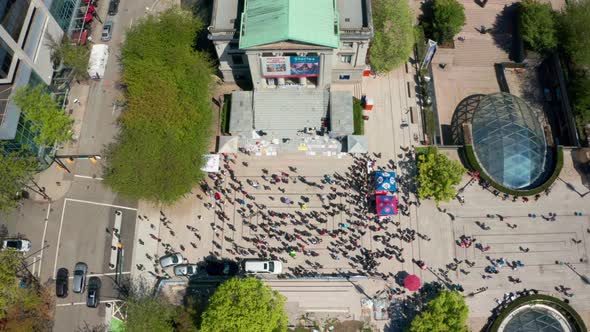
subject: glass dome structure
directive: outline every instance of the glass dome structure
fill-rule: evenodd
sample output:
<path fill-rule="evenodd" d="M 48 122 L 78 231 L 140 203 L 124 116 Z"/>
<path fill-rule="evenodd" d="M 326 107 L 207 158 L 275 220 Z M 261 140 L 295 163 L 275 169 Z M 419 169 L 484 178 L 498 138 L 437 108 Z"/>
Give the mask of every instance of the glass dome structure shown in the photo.
<path fill-rule="evenodd" d="M 543 130 L 534 112 L 522 99 L 507 93 L 496 93 L 485 96 L 481 99 L 473 115 L 472 122 L 472 133 L 473 147 L 479 163 L 488 175 L 495 181 L 510 189 L 527 189 L 544 173 L 547 153 L 547 144 Z"/>
<path fill-rule="evenodd" d="M 572 329 L 567 320 L 567 319 L 556 310 L 550 307 L 542 305 L 534 305 L 530 307 L 527 306 L 517 309 L 515 313 L 507 318 L 507 320 L 499 331 L 506 332 L 571 332 Z"/>

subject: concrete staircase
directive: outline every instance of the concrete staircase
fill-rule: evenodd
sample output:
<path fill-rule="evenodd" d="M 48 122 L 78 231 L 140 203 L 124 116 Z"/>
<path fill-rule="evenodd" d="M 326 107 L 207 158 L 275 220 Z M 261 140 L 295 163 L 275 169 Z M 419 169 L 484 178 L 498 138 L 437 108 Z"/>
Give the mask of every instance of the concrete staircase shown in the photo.
<path fill-rule="evenodd" d="M 326 90 L 310 89 L 276 89 L 272 90 L 262 90 L 254 92 L 254 129 L 268 132 L 270 136 L 286 137 L 295 136 L 297 132 L 302 130 L 306 127 L 315 127 L 319 129 L 321 125 L 321 119 L 327 116 L 329 101 L 329 92 Z"/>

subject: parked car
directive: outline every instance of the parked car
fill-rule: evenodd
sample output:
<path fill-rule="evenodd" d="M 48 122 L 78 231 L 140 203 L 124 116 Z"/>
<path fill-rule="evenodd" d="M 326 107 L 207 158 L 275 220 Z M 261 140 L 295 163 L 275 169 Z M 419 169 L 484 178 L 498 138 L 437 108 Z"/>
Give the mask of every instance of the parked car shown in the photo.
<path fill-rule="evenodd" d="M 113 16 L 117 14 L 118 10 L 119 2 L 121 1 L 117 0 L 110 0 L 108 11 L 108 15 Z"/>
<path fill-rule="evenodd" d="M 107 41 L 111 40 L 112 37 L 113 23 L 111 20 L 109 20 L 104 23 L 102 32 L 101 36 L 101 40 L 103 41 Z"/>
<path fill-rule="evenodd" d="M 57 271 L 56 280 L 56 296 L 62 298 L 64 298 L 68 296 L 68 295 L 69 272 L 66 268 L 61 268 Z"/>
<path fill-rule="evenodd" d="M 95 308 L 98 306 L 100 299 L 100 295 L 101 281 L 99 277 L 94 276 L 89 278 L 88 284 L 87 303 L 86 303 L 88 307 Z"/>
<path fill-rule="evenodd" d="M 174 274 L 177 276 L 188 276 L 192 275 L 196 273 L 198 268 L 196 264 L 179 264 L 181 265 L 176 265 L 174 268 Z"/>
<path fill-rule="evenodd" d="M 88 270 L 87 264 L 86 264 L 82 262 L 78 262 L 75 266 L 74 272 L 73 285 L 73 291 L 76 293 L 83 293 L 85 288 L 87 270 Z"/>
<path fill-rule="evenodd" d="M 161 267 L 164 268 L 169 266 L 176 265 L 180 263 L 184 260 L 183 256 L 179 253 L 174 253 L 161 257 L 159 260 Z"/>
<path fill-rule="evenodd" d="M 16 250 L 16 251 L 25 253 L 31 250 L 31 243 L 29 240 L 21 239 L 7 239 L 2 242 L 2 249 L 5 250 Z"/>
<path fill-rule="evenodd" d="M 238 264 L 234 262 L 228 261 L 220 261 L 222 262 L 214 261 L 207 261 L 206 264 L 205 269 L 208 275 L 213 276 L 233 276 L 238 274 L 239 268 Z"/>
<path fill-rule="evenodd" d="M 245 260 L 244 267 L 245 272 L 250 273 L 263 273 L 278 274 L 282 273 L 282 262 L 278 261 L 256 260 L 251 260 L 246 262 Z"/>

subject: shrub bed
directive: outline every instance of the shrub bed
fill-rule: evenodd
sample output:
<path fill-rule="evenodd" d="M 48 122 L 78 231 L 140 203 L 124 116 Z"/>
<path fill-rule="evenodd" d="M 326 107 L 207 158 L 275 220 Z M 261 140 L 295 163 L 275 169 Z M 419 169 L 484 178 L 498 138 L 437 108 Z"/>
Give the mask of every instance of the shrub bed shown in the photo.
<path fill-rule="evenodd" d="M 472 171 L 476 171 L 480 173 L 480 177 L 489 183 L 493 187 L 499 191 L 510 195 L 521 196 L 532 196 L 541 193 L 553 185 L 553 184 L 559 175 L 563 166 L 564 159 L 562 146 L 557 146 L 557 160 L 552 174 L 543 184 L 535 188 L 528 190 L 516 190 L 508 188 L 496 182 L 487 175 L 477 160 L 474 150 L 472 145 L 465 145 L 462 150 L 468 166 Z"/>
<path fill-rule="evenodd" d="M 358 99 L 353 97 L 353 109 L 354 131 L 354 135 L 364 135 L 364 127 L 363 110 L 364 108 L 362 104 L 361 100 Z"/>

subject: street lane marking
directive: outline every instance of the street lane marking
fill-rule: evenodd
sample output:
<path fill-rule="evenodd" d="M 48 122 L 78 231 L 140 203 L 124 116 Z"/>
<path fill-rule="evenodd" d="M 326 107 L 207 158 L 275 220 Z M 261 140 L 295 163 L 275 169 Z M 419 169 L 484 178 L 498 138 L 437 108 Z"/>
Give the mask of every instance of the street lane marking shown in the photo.
<path fill-rule="evenodd" d="M 117 274 L 116 272 L 112 272 L 114 273 L 109 273 L 91 274 L 90 273 L 86 276 L 91 277 L 95 276 L 98 277 L 109 276 L 113 276 Z M 124 274 L 129 274 L 132 272 L 121 272 L 122 276 Z M 73 279 L 75 277 L 71 276 L 70 275 L 69 279 Z"/>
<path fill-rule="evenodd" d="M 103 178 L 90 176 L 75 174 L 74 177 L 87 179 L 91 179 L 100 181 L 104 180 Z"/>
<path fill-rule="evenodd" d="M 66 198 L 64 201 L 60 222 L 60 225 L 58 233 L 58 238 L 56 248 L 56 252 L 54 264 L 54 270 L 53 275 L 55 279 L 56 277 L 57 263 L 57 260 L 59 252 L 61 236 L 62 231 L 63 221 L 65 213 L 65 211 L 68 199 Z"/>
<path fill-rule="evenodd" d="M 62 307 L 78 305 L 86 305 L 86 302 L 71 302 L 73 303 L 56 304 L 56 307 Z M 116 299 L 112 299 L 114 300 L 109 300 L 99 301 L 100 304 L 105 303 L 110 303 L 123 302 L 122 300 Z"/>
<path fill-rule="evenodd" d="M 44 223 L 45 223 L 42 237 L 41 250 L 39 257 L 39 268 L 37 272 L 37 276 L 40 277 L 41 272 L 41 268 L 43 257 L 43 253 L 45 245 L 45 240 L 48 222 L 48 220 L 51 208 L 51 203 L 48 204 L 48 205 L 46 217 Z"/>
<path fill-rule="evenodd" d="M 91 204 L 102 206 L 112 207 L 117 208 L 135 211 L 138 209 L 133 208 L 115 205 L 103 203 L 81 200 L 70 198 L 66 198 L 63 205 L 62 212 L 60 220 L 60 225 L 58 233 L 58 237 L 56 247 L 56 252 L 54 264 L 54 270 L 53 275 L 55 279 L 57 268 L 57 260 L 58 258 L 62 232 L 64 216 L 65 216 L 65 211 L 68 201 Z"/>
<path fill-rule="evenodd" d="M 75 202 L 91 204 L 116 208 L 124 209 L 128 210 L 137 211 L 137 208 L 134 208 L 116 205 L 104 203 L 90 201 L 84 200 L 75 199 L 71 198 L 66 198 L 66 201 L 71 201 Z"/>

